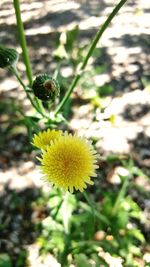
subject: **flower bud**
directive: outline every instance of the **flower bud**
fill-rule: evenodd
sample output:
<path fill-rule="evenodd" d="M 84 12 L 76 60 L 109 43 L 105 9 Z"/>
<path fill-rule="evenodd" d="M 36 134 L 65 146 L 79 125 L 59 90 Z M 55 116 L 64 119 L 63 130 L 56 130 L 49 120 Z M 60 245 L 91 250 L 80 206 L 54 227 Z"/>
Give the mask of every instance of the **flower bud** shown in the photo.
<path fill-rule="evenodd" d="M 17 51 L 13 49 L 7 48 L 1 45 L 0 46 L 0 68 L 4 68 L 9 67 L 11 66 L 16 67 L 16 62 L 17 64 L 18 58 L 19 56 Z"/>
<path fill-rule="evenodd" d="M 59 84 L 56 79 L 52 78 L 50 75 L 46 74 L 42 74 L 38 76 L 37 76 L 33 83 L 32 88 L 34 92 L 35 96 L 44 101 L 50 101 L 50 100 L 54 101 L 57 96 L 59 96 L 60 91 L 60 87 Z"/>

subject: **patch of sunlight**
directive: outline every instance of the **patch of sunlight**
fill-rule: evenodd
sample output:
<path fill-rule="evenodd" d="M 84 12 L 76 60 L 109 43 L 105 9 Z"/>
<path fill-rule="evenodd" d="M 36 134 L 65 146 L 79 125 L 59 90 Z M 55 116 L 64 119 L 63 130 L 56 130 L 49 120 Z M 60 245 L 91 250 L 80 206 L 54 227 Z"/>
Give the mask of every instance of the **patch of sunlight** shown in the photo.
<path fill-rule="evenodd" d="M 102 86 L 109 82 L 110 82 L 110 76 L 109 75 L 105 73 L 106 74 L 102 74 L 94 76 L 93 79 L 95 83 L 96 86 Z"/>
<path fill-rule="evenodd" d="M 81 21 L 80 25 L 79 23 L 79 28 L 82 30 L 86 30 L 91 28 L 94 27 L 96 28 L 100 26 L 104 21 L 106 17 L 107 16 L 102 16 L 99 18 L 100 17 L 91 16 L 93 17 L 89 17 Z"/>
<path fill-rule="evenodd" d="M 41 254 L 40 256 L 40 246 L 37 244 L 32 244 L 27 246 L 28 254 L 28 262 L 30 267 L 40 266 L 41 267 L 51 267 L 49 266 L 57 267 L 61 267 L 61 266 L 57 261 L 51 254 L 47 253 L 47 254 L 42 256 Z"/>
<path fill-rule="evenodd" d="M 63 67 L 61 70 L 61 72 L 62 76 L 66 78 L 72 76 L 73 75 L 73 71 L 71 67 L 67 66 L 69 67 Z"/>
<path fill-rule="evenodd" d="M 50 11 L 53 12 L 60 12 L 74 9 L 78 9 L 80 6 L 80 4 L 75 2 L 76 1 L 71 1 L 65 0 L 61 1 L 51 0 L 52 1 L 47 1 L 46 5 L 48 8 L 48 6 L 50 7 Z"/>
<path fill-rule="evenodd" d="M 1 82 L 0 92 L 2 93 L 3 92 L 9 91 L 17 88 L 18 87 L 18 83 L 15 79 L 9 78 L 6 79 L 2 81 Z"/>
<path fill-rule="evenodd" d="M 37 28 L 33 28 L 26 30 L 26 35 L 34 36 L 43 33 L 41 34 L 46 34 L 51 32 L 54 31 L 54 28 L 49 25 L 45 25 L 40 27 L 38 26 Z"/>
<path fill-rule="evenodd" d="M 39 9 L 43 7 L 44 4 L 41 2 L 31 2 L 30 4 L 28 3 L 29 4 L 23 3 L 21 3 L 21 10 L 22 12 L 25 11 L 33 10 L 33 8 L 35 12 L 35 9 Z"/>

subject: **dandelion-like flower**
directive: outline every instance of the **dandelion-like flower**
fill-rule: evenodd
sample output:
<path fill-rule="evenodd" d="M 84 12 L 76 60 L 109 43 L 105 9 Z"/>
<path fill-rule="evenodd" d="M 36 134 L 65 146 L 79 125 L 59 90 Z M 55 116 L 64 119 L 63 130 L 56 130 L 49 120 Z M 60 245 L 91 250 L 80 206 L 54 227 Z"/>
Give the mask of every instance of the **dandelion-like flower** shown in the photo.
<path fill-rule="evenodd" d="M 47 146 L 50 145 L 51 141 L 55 141 L 54 140 L 59 138 L 62 134 L 62 131 L 60 130 L 57 131 L 53 129 L 53 130 L 48 129 L 47 131 L 43 131 L 37 134 L 34 134 L 33 141 L 32 145 L 33 144 L 36 147 L 42 149 L 46 149 Z"/>
<path fill-rule="evenodd" d="M 96 164 L 97 155 L 91 144 L 84 139 L 76 135 L 72 135 L 65 132 L 64 136 L 61 136 L 53 141 L 49 147 L 48 145 L 44 151 L 43 149 L 42 157 L 40 160 L 42 165 L 41 168 L 44 175 L 44 179 L 48 182 L 50 182 L 57 187 L 62 188 L 67 191 L 68 190 L 73 194 L 74 188 L 82 192 L 87 186 L 86 184 L 93 184 L 93 181 L 91 180 L 91 176 L 96 177 L 96 168 L 99 168 Z"/>

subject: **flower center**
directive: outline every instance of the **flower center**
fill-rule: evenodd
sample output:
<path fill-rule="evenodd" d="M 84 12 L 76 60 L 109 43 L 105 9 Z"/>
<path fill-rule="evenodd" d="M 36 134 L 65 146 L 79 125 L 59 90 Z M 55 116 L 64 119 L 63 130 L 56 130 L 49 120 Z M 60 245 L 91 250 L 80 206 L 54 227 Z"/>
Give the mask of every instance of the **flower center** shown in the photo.
<path fill-rule="evenodd" d="M 44 88 L 48 91 L 55 92 L 55 87 L 52 81 L 48 80 L 47 79 L 44 83 Z"/>

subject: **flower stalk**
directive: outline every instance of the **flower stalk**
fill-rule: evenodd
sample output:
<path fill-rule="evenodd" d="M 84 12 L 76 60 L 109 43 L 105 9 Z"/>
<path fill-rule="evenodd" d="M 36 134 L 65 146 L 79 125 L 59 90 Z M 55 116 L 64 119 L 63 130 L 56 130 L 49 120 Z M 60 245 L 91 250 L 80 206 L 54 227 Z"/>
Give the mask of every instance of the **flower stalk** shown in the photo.
<path fill-rule="evenodd" d="M 16 19 L 17 23 L 17 27 L 18 31 L 19 39 L 22 50 L 22 52 L 24 63 L 26 67 L 26 72 L 28 79 L 30 87 L 32 86 L 32 71 L 29 57 L 27 49 L 27 45 L 25 36 L 24 32 L 24 28 L 21 17 L 20 5 L 20 1 L 18 0 L 13 0 L 15 11 Z"/>
<path fill-rule="evenodd" d="M 8 69 L 13 73 L 23 88 L 26 93 L 27 96 L 30 101 L 31 105 L 35 108 L 35 110 L 39 113 L 44 117 L 47 116 L 42 112 L 42 108 L 41 110 L 40 106 L 36 105 L 34 101 L 30 95 L 30 93 L 28 91 L 30 88 L 25 85 L 20 76 L 17 70 L 17 69 L 12 66 L 11 65 Z"/>
<path fill-rule="evenodd" d="M 127 1 L 128 0 L 121 0 L 116 6 L 113 10 L 112 12 L 101 27 L 100 28 L 96 34 L 90 46 L 86 56 L 81 65 L 80 70 L 75 77 L 72 82 L 72 83 L 69 88 L 67 92 L 58 106 L 55 112 L 55 115 L 57 115 L 64 106 L 65 104 L 68 100 L 72 92 L 76 86 L 80 79 L 85 68 L 87 64 L 89 59 L 93 53 L 94 49 L 95 49 L 98 42 L 109 25 L 112 20 L 121 8 Z"/>
<path fill-rule="evenodd" d="M 23 59 L 26 69 L 26 73 L 30 87 L 32 87 L 32 71 L 29 57 L 28 53 L 26 40 L 24 32 L 24 28 L 21 17 L 20 5 L 20 1 L 18 0 L 13 0 L 15 11 L 16 18 L 17 24 L 18 33 L 19 37 L 20 45 L 22 49 L 22 53 Z M 45 112 L 45 111 L 41 102 L 35 97 L 33 101 L 29 93 L 27 93 L 26 87 L 19 76 L 17 71 L 15 71 L 13 72 L 20 83 L 23 87 L 26 92 L 29 99 L 33 107 L 44 117 L 46 117 Z"/>

